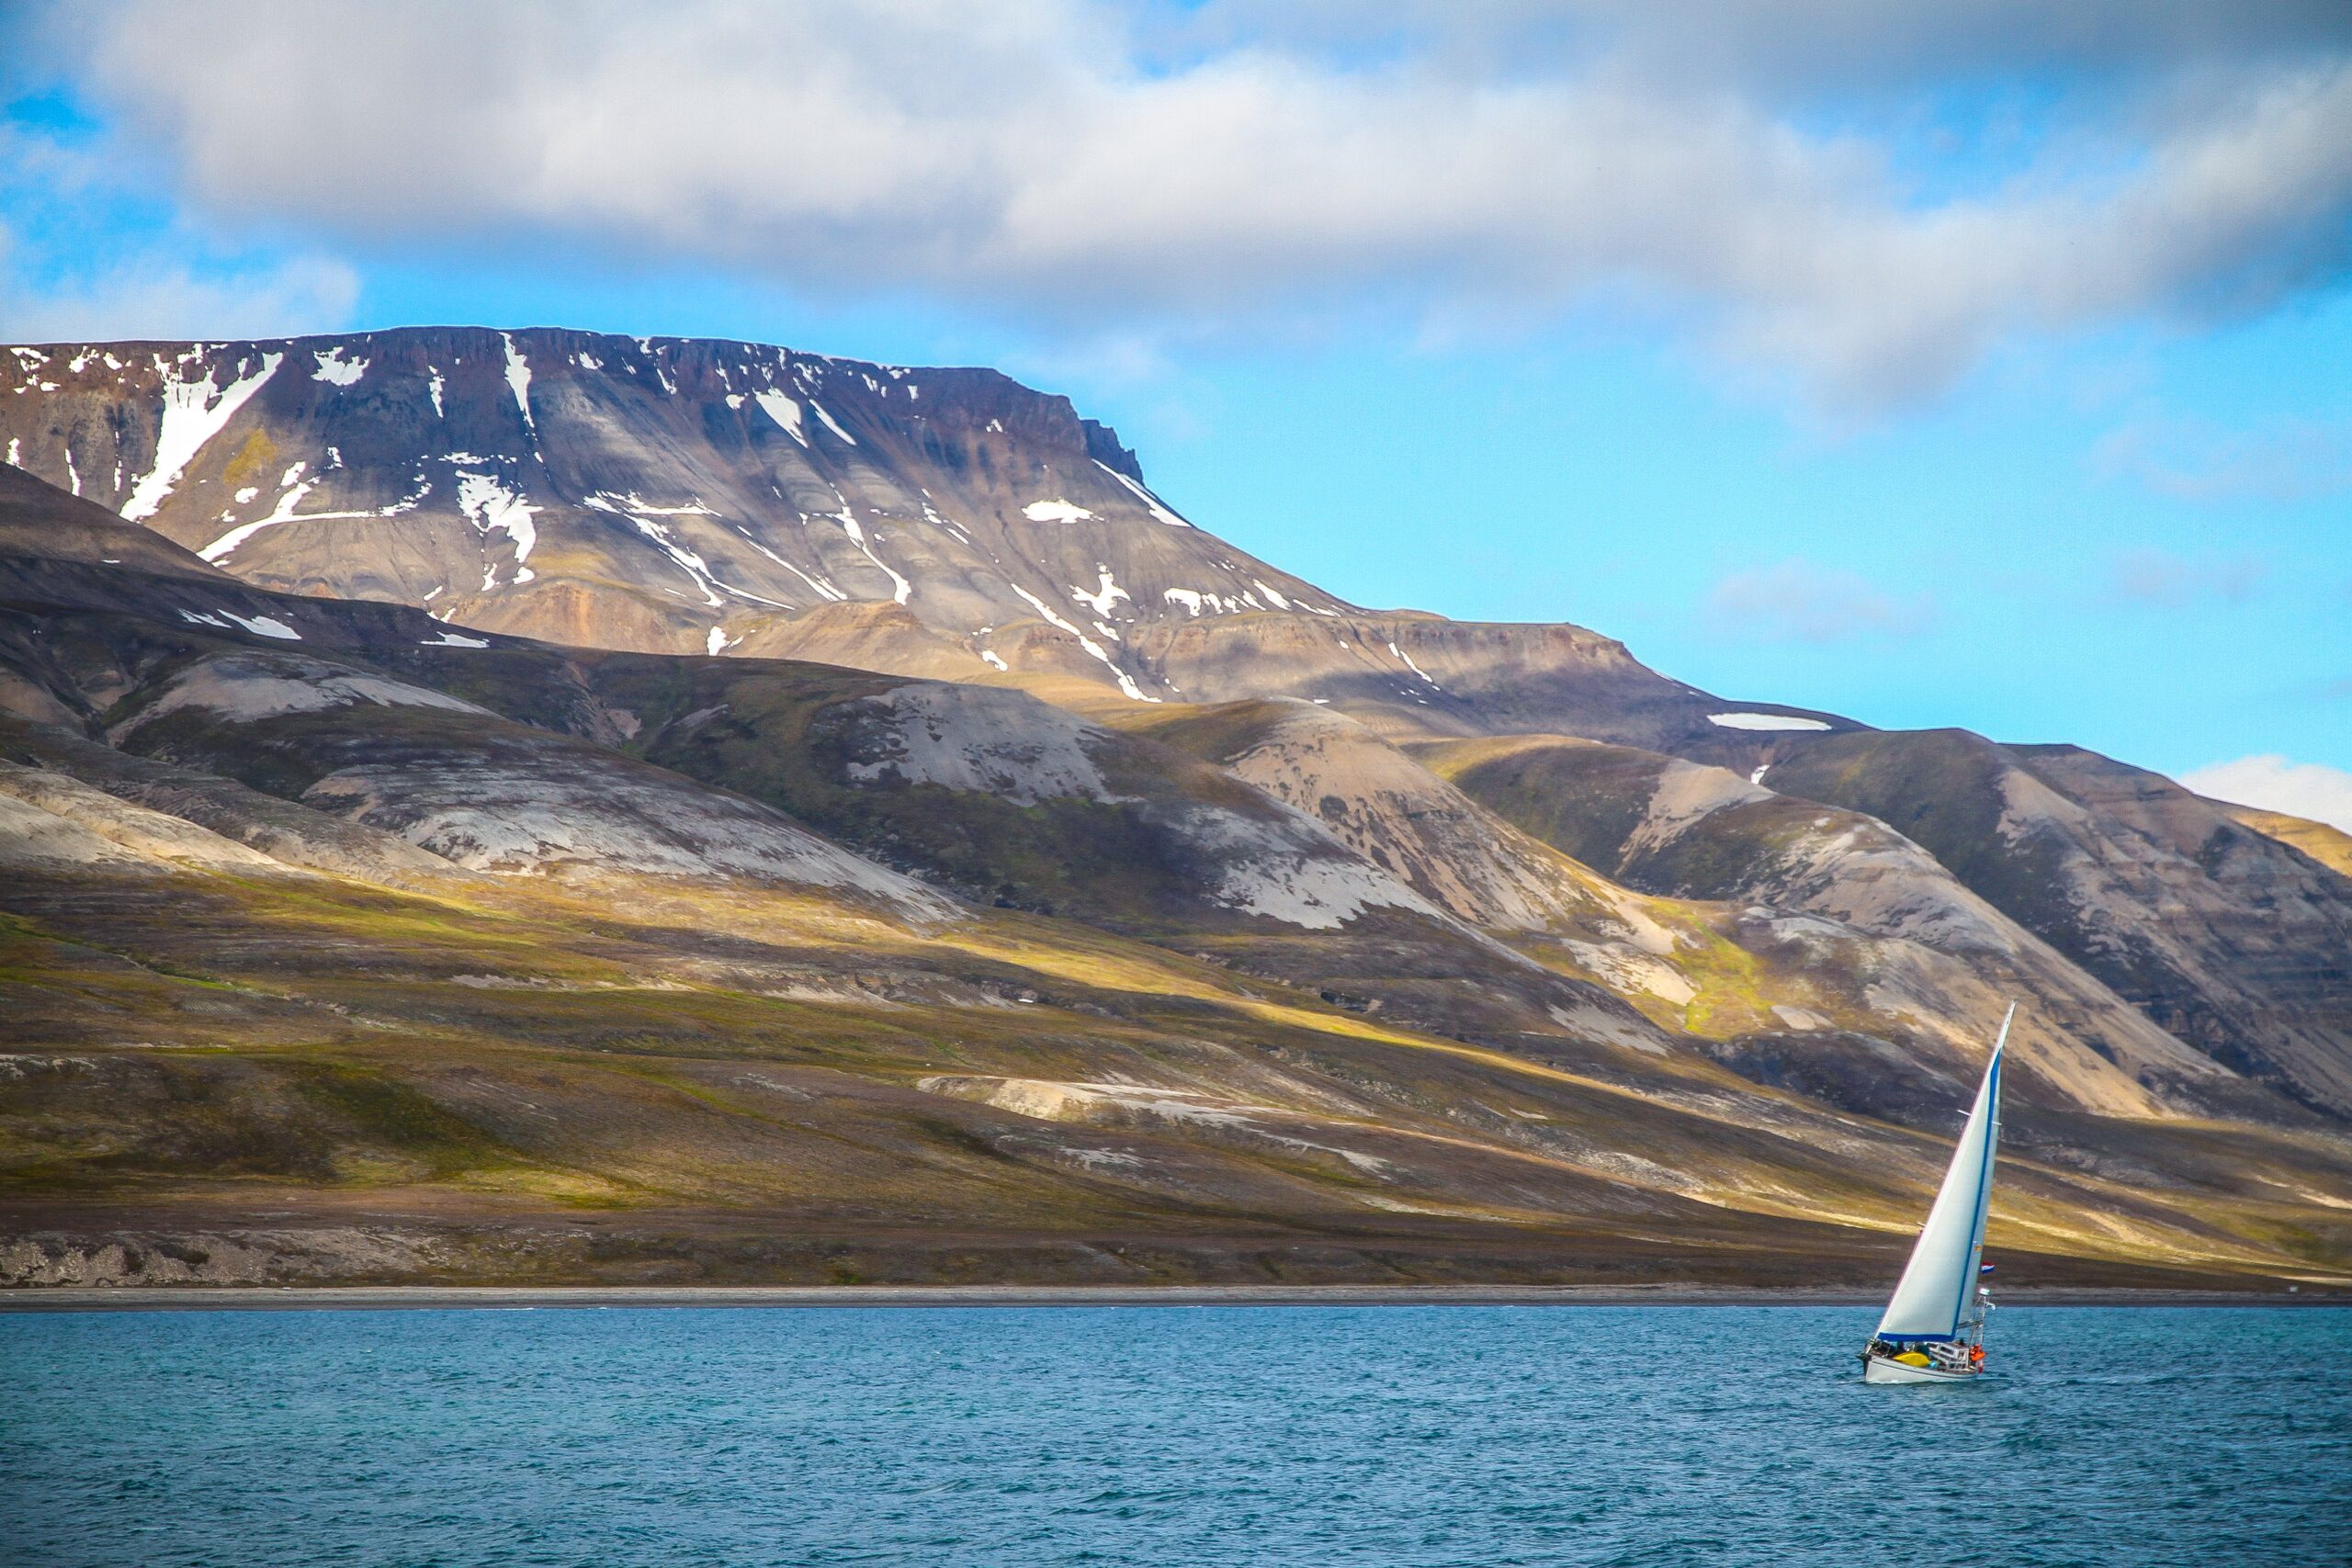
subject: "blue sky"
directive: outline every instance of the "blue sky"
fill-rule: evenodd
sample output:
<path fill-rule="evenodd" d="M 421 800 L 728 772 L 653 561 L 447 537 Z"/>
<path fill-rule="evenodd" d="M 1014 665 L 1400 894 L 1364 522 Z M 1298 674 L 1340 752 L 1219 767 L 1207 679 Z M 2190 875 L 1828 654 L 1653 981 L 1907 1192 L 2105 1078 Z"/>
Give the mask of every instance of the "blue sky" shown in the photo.
<path fill-rule="evenodd" d="M 700 0 L 657 13 L 625 3 L 380 6 L 112 0 L 0 13 L 0 337 L 234 336 L 452 321 L 735 336 L 892 362 L 995 364 L 1118 425 L 1163 493 L 1216 532 L 1354 601 L 1476 618 L 1573 620 L 1623 638 L 1656 668 L 1729 695 L 1834 709 L 1882 726 L 1962 725 L 2007 740 L 2069 740 L 2213 784 L 2352 824 L 2352 31 L 2338 7 L 2259 0 L 2222 11 L 2087 0 L 2059 22 L 2008 0 L 1932 0 L 1896 16 L 1845 0 L 1670 6 L 1110 5 L 1031 0 L 992 8 Z"/>

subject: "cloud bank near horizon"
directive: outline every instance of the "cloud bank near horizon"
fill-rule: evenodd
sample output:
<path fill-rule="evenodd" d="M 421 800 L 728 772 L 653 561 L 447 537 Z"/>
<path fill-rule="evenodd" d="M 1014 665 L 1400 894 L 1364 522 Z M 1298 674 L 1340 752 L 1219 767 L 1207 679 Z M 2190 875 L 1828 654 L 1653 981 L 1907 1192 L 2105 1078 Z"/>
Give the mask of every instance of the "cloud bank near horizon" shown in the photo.
<path fill-rule="evenodd" d="M 2352 241 L 2352 8 L 2271 0 L 2217 7 L 2093 0 L 2058 13 L 2010 0 L 1937 0 L 1896 10 L 1850 0 L 1434 4 L 1432 0 L 1222 0 L 1199 9 L 1096 0 L 1008 0 L 984 8 L 924 0 L 424 0 L 392 8 L 345 0 L 102 0 L 49 11 L 43 34 L 63 73 L 170 171 L 185 201 L 217 222 L 289 229 L 351 250 L 444 242 L 578 247 L 620 264 L 707 265 L 854 298 L 896 290 L 1075 333 L 1226 333 L 1373 309 L 1442 329 L 1520 324 L 1607 302 L 1702 343 L 1720 362 L 1836 415 L 1865 415 L 1933 398 L 2006 344 L 2140 320 L 2196 321 L 2258 313 L 2343 276 Z M 1943 147 L 1953 134 L 1918 107 L 1952 93 L 2064 79 L 2074 96 L 1992 153 L 1933 154 L 1976 177 L 1923 177 L 1913 144 Z"/>

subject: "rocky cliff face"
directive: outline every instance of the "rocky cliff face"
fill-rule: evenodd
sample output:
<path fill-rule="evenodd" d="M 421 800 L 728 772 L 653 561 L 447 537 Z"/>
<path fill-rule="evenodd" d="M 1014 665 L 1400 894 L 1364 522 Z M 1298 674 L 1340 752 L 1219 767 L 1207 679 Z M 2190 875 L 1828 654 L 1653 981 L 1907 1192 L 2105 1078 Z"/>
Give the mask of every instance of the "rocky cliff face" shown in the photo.
<path fill-rule="evenodd" d="M 1618 643 L 1577 627 L 1485 626 L 1361 611 L 1199 529 L 1148 489 L 1136 460 L 1107 429 L 991 370 L 889 367 L 747 344 L 531 330 L 408 329 L 263 343 L 49 345 L 0 352 L 0 444 L 9 463 L 175 540 L 247 581 L 278 590 L 413 604 L 451 623 L 582 646 L 820 659 L 906 674 L 1093 684 L 1133 699 L 1229 700 L 1281 694 L 1333 702 L 1391 733 L 1476 734 L 1545 728 L 1678 750 L 1751 736 L 1710 722 L 1729 705 L 1645 670 Z M 1853 728 L 1826 715 L 1791 722 Z"/>
<path fill-rule="evenodd" d="M 796 616 L 851 603 L 904 606 L 897 635 L 949 655 L 960 673 L 1060 670 L 1132 692 L 1151 676 L 1125 643 L 1140 620 L 1258 613 L 1329 616 L 1346 605 L 1197 529 L 1152 493 L 1112 432 L 992 371 L 888 367 L 751 344 L 528 330 L 417 329 L 277 342 L 21 348 L 0 355 L 0 442 L 12 464 L 174 539 L 252 582 L 277 589 L 417 604 L 455 623 L 585 645 L 697 653 L 794 640 Z"/>

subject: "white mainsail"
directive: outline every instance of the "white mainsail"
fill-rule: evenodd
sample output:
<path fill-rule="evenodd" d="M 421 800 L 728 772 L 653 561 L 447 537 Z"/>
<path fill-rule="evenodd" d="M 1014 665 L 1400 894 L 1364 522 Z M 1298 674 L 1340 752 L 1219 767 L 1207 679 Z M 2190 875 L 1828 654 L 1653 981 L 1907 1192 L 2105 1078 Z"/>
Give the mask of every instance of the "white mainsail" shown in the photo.
<path fill-rule="evenodd" d="M 2002 1024 L 1982 1083 L 1942 1183 L 1904 1273 L 1878 1328 L 1878 1337 L 1890 1340 L 1956 1339 L 1976 1288 L 1999 1128 L 1999 1085 L 2003 1054 L 2016 1010 L 2012 1003 Z"/>

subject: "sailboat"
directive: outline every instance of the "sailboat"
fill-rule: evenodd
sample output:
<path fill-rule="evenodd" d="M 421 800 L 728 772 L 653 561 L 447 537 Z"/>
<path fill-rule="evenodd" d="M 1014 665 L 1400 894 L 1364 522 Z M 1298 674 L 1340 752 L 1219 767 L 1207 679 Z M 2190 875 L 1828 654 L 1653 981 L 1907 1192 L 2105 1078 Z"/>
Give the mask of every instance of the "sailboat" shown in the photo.
<path fill-rule="evenodd" d="M 2000 1078 L 2004 1052 L 2017 1008 L 2013 1002 L 2005 1016 L 1979 1089 L 1936 1199 L 1875 1335 L 1862 1354 L 1866 1383 L 1960 1383 L 1982 1375 L 1984 1368 L 1983 1329 L 1993 1303 L 1980 1282 L 1982 1253 L 1998 1137 Z"/>

